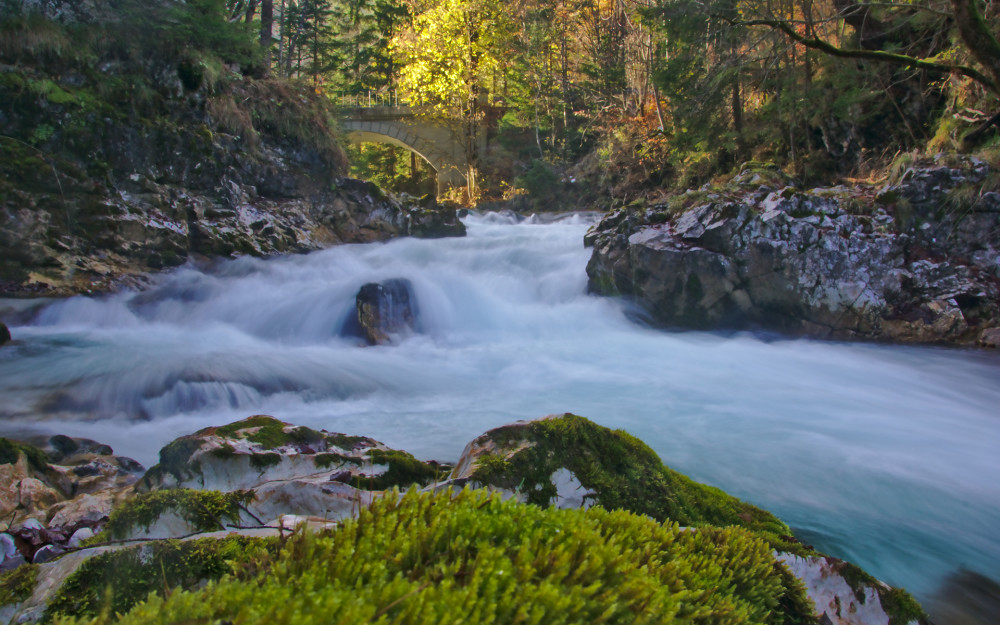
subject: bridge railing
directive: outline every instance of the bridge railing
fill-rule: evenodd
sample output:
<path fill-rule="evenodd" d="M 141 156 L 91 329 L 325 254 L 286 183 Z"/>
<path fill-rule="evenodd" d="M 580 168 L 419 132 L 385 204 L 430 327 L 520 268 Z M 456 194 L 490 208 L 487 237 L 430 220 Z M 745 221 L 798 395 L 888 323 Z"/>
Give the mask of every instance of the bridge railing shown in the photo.
<path fill-rule="evenodd" d="M 400 98 L 396 91 L 386 92 L 378 92 L 369 91 L 361 93 L 348 93 L 340 92 L 336 93 L 331 96 L 337 106 L 345 108 L 382 108 L 408 106 L 408 102 Z"/>

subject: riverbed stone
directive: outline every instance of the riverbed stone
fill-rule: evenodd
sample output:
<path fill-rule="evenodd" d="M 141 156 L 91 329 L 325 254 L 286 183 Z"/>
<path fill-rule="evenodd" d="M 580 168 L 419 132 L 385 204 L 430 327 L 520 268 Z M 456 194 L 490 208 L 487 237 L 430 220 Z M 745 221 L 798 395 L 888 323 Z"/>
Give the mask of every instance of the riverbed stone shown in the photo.
<path fill-rule="evenodd" d="M 116 499 L 125 496 L 144 471 L 141 465 L 131 459 L 114 456 L 111 447 L 92 440 L 55 436 L 37 446 L 29 442 L 7 441 L 2 443 L 13 461 L 0 464 L 0 514 L 14 525 L 36 522 L 53 528 L 74 526 L 83 523 L 98 523 L 107 517 Z"/>
<path fill-rule="evenodd" d="M 991 328 L 983 331 L 980 337 L 980 345 L 991 348 L 1000 348 L 1000 328 Z"/>
<path fill-rule="evenodd" d="M 97 523 L 108 518 L 113 508 L 118 491 L 110 489 L 94 493 L 84 493 L 70 500 L 53 505 L 48 512 L 48 526 L 71 526 L 83 523 Z"/>
<path fill-rule="evenodd" d="M 366 341 L 371 345 L 381 345 L 391 343 L 394 337 L 414 332 L 417 318 L 417 306 L 411 282 L 407 279 L 395 278 L 376 283 L 368 283 L 362 286 L 356 296 L 356 306 L 357 320 Z"/>

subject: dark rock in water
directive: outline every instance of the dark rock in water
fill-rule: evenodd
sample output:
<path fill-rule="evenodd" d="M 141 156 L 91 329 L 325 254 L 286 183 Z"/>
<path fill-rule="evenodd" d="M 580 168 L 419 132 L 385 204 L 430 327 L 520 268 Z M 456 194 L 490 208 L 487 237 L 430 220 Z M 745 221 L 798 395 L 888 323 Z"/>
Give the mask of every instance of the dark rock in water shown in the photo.
<path fill-rule="evenodd" d="M 996 622 L 997 615 L 1000 615 L 1000 583 L 973 571 L 963 570 L 950 576 L 928 604 L 928 611 L 936 623 L 947 623 L 953 625 L 985 625 Z"/>
<path fill-rule="evenodd" d="M 46 453 L 51 462 L 61 463 L 69 459 L 92 455 L 101 456 L 109 456 L 113 454 L 113 450 L 109 445 L 85 438 L 78 438 L 57 434 L 43 440 L 32 439 L 28 441 L 38 447 Z"/>
<path fill-rule="evenodd" d="M 3 345 L 11 340 L 11 335 L 8 328 L 4 323 L 0 322 L 0 345 Z"/>
<path fill-rule="evenodd" d="M 407 235 L 419 238 L 437 238 L 466 236 L 466 227 L 460 220 L 456 208 L 452 206 L 439 205 L 434 202 L 432 197 L 429 203 L 426 196 L 420 200 L 419 205 L 410 209 L 408 214 Z"/>
<path fill-rule="evenodd" d="M 415 299 L 411 296 L 412 286 L 408 279 L 390 279 L 380 283 L 369 283 L 362 286 L 356 297 L 357 320 L 361 327 L 361 332 L 368 342 L 373 345 L 384 344 L 390 342 L 390 335 L 415 331 L 416 309 Z"/>

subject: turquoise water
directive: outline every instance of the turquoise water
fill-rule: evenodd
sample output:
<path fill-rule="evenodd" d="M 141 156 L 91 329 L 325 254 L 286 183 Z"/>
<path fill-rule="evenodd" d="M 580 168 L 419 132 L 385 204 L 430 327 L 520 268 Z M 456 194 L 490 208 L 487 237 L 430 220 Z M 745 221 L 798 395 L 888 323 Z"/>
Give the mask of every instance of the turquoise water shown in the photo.
<path fill-rule="evenodd" d="M 904 586 L 925 600 L 951 575 L 963 569 L 1000 580 L 1000 459 L 1000 360 L 994 352 L 773 339 L 746 334 L 679 333 L 650 329 L 631 321 L 622 302 L 587 295 L 584 269 L 590 253 L 581 244 L 589 220 L 579 215 L 549 224 L 520 223 L 493 215 L 469 217 L 469 237 L 340 247 L 303 256 L 229 261 L 206 268 L 186 267 L 161 277 L 151 290 L 99 299 L 75 298 L 47 305 L 28 322 L 11 327 L 17 342 L 0 350 L 0 435 L 32 430 L 91 437 L 150 466 L 161 446 L 178 436 L 261 412 L 316 428 L 371 436 L 424 458 L 456 460 L 466 442 L 486 430 L 510 421 L 569 411 L 640 436 L 672 467 L 775 512 L 815 547 L 858 563 L 887 583 Z M 362 283 L 397 277 L 411 280 L 419 309 L 419 330 L 389 346 L 365 347 L 340 333 Z"/>

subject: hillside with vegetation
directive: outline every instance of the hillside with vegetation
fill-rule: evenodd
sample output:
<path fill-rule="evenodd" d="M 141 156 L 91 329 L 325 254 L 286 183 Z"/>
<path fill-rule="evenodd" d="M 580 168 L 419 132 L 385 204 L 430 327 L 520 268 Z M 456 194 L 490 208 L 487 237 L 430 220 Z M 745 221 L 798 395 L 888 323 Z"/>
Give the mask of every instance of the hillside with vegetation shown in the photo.
<path fill-rule="evenodd" d="M 1000 51 L 994 26 L 996 6 L 969 1 L 932 1 L 895 4 L 801 0 L 779 3 L 594 0 L 424 0 L 290 1 L 279 4 L 277 46 L 282 71 L 338 95 L 374 94 L 430 108 L 431 114 L 461 120 L 469 147 L 485 133 L 490 149 L 473 155 L 471 198 L 482 200 L 529 194 L 528 209 L 552 204 L 552 198 L 569 197 L 574 202 L 628 198 L 700 186 L 717 176 L 729 174 L 748 161 L 771 162 L 810 185 L 878 174 L 899 152 L 983 151 L 996 162 Z M 388 184 L 406 179 L 407 155 L 385 156 L 383 147 L 364 147 L 377 166 L 371 174 Z"/>
<path fill-rule="evenodd" d="M 309 251 L 344 242 L 369 242 L 410 232 L 407 208 L 369 183 L 343 178 L 349 171 L 331 102 L 312 86 L 271 73 L 257 34 L 244 24 L 229 21 L 225 4 L 208 0 L 184 3 L 101 0 L 94 2 L 4 3 L 0 36 L 0 292 L 17 295 L 103 292 L 138 282 L 145 273 L 178 266 L 190 259 Z"/>

